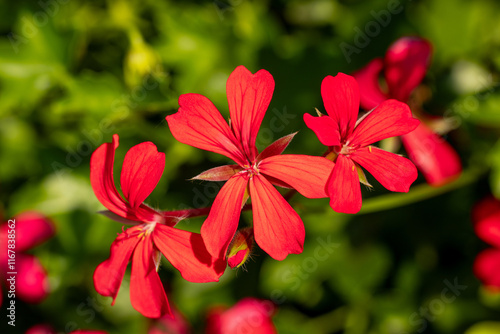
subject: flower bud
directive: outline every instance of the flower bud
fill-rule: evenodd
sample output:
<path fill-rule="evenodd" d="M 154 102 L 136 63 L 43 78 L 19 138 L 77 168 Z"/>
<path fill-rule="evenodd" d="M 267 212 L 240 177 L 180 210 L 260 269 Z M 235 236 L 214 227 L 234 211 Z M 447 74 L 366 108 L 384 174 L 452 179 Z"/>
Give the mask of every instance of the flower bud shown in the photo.
<path fill-rule="evenodd" d="M 132 31 L 130 34 L 131 46 L 125 58 L 125 64 L 124 68 L 125 80 L 129 87 L 134 88 L 146 84 L 145 77 L 150 75 L 155 77 L 157 71 L 161 70 L 161 61 L 160 57 L 153 48 L 146 43 L 141 35 L 136 31 Z M 148 83 L 151 85 L 154 83 Z"/>
<path fill-rule="evenodd" d="M 237 231 L 229 247 L 227 256 L 228 264 L 232 269 L 238 268 L 246 262 L 250 255 L 252 247 L 253 241 L 253 228 L 246 228 Z"/>

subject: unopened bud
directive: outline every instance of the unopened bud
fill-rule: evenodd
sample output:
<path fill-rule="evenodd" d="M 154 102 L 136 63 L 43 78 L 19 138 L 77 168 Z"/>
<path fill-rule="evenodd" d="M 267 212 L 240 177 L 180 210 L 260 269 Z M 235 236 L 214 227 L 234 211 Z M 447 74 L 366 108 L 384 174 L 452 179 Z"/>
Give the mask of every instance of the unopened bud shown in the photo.
<path fill-rule="evenodd" d="M 149 75 L 155 76 L 154 72 L 161 64 L 160 57 L 153 48 L 146 43 L 138 32 L 133 31 L 130 33 L 131 45 L 125 59 L 125 80 L 129 87 L 137 89 L 140 86 L 145 86 L 148 81 L 145 81 L 145 77 Z"/>
<path fill-rule="evenodd" d="M 250 256 L 253 242 L 252 240 L 253 236 L 253 228 L 247 228 L 237 231 L 228 249 L 228 256 L 227 254 L 228 265 L 233 269 L 238 268 L 244 264 Z"/>

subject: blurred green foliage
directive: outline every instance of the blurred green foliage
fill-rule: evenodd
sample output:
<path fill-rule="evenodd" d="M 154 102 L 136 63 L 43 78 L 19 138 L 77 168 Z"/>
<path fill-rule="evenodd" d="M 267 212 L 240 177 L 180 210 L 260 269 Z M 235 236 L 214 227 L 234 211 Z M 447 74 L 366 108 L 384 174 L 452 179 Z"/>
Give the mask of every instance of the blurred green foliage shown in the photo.
<path fill-rule="evenodd" d="M 265 67 L 275 77 L 276 89 L 258 139 L 260 149 L 281 136 L 301 130 L 286 152 L 321 155 L 323 147 L 301 121 L 303 113 L 323 108 L 319 89 L 323 77 L 341 72 L 349 73 L 384 53 L 391 42 L 404 35 L 419 35 L 429 39 L 434 47 L 433 62 L 424 82 L 433 93 L 423 108 L 431 114 L 445 116 L 458 127 L 445 138 L 459 151 L 465 170 L 463 178 L 443 188 L 428 187 L 421 178 L 408 194 L 389 194 L 372 179 L 376 191 L 364 191 L 364 211 L 353 217 L 332 212 L 326 200 L 309 200 L 297 195 L 291 202 L 304 219 L 307 234 L 304 252 L 279 263 L 258 250 L 244 271 L 227 271 L 219 283 L 197 284 L 186 282 L 166 262 L 159 271 L 170 299 L 198 331 L 202 330 L 207 310 L 215 304 L 231 305 L 245 295 L 274 300 L 280 309 L 274 319 L 280 333 L 451 333 L 484 334 L 499 333 L 500 298 L 481 288 L 471 269 L 475 255 L 486 246 L 475 237 L 470 219 L 471 206 L 491 191 L 500 199 L 500 96 L 498 89 L 500 62 L 500 4 L 492 0 L 393 1 L 329 0 L 220 0 L 208 1 L 44 0 L 38 1 L 0 1 L 0 202 L 6 218 L 32 208 L 51 216 L 57 225 L 56 237 L 34 250 L 48 271 L 53 292 L 41 305 L 19 304 L 17 333 L 22 333 L 30 326 L 42 322 L 52 324 L 60 333 L 83 327 L 101 329 L 114 333 L 142 333 L 149 322 L 130 307 L 128 282 L 125 278 L 115 306 L 94 291 L 92 279 L 93 269 L 108 256 L 110 244 L 122 226 L 96 213 L 103 208 L 94 197 L 88 178 L 90 154 L 116 132 L 121 138 L 116 160 L 118 174 L 126 150 L 142 141 L 153 141 L 168 159 L 162 180 L 147 201 L 150 205 L 167 210 L 210 205 L 219 188 L 213 184 L 185 181 L 204 170 L 225 163 L 225 158 L 175 142 L 163 118 L 176 111 L 178 95 L 191 92 L 206 95 L 228 118 L 225 83 L 233 68 L 242 63 L 253 72 Z M 362 47 L 356 44 L 358 34 L 384 10 L 394 5 L 401 10 Z M 467 287 L 454 301 L 432 311 L 448 282 L 456 280 Z M 183 222 L 180 227 L 198 232 L 203 218 Z M 346 57 L 340 45 L 345 42 L 359 50 Z M 244 224 L 250 222 L 251 216 L 243 215 Z"/>

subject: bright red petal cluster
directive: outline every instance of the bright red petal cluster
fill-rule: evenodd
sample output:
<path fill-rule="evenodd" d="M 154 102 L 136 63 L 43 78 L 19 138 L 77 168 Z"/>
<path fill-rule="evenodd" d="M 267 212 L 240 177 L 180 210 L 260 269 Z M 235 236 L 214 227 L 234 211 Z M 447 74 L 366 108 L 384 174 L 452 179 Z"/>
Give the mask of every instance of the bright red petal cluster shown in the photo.
<path fill-rule="evenodd" d="M 110 211 L 106 215 L 121 222 L 135 225 L 119 235 L 112 244 L 110 258 L 98 266 L 94 274 L 94 282 L 97 292 L 104 296 L 116 297 L 129 261 L 132 260 L 132 269 L 130 283 L 130 296 L 133 307 L 147 317 L 157 318 L 170 313 L 169 305 L 161 282 L 157 273 L 161 252 L 180 273 L 186 279 L 193 282 L 206 282 L 217 281 L 224 271 L 225 263 L 210 256 L 200 235 L 172 227 L 183 217 L 173 212 L 159 212 L 142 203 L 155 188 L 163 172 L 165 164 L 165 154 L 158 152 L 156 146 L 149 142 L 139 144 L 131 148 L 125 156 L 121 174 L 121 186 L 125 200 L 118 192 L 114 183 L 113 170 L 115 151 L 118 146 L 118 135 L 113 135 L 113 142 L 101 145 L 92 155 L 90 177 L 93 190 L 100 202 Z"/>
<path fill-rule="evenodd" d="M 237 164 L 214 168 L 199 175 L 195 179 L 214 181 L 227 181 L 216 197 L 209 215 L 202 227 L 201 233 L 209 251 L 214 257 L 226 257 L 227 249 L 237 229 L 241 210 L 249 196 L 252 202 L 254 235 L 256 243 L 267 253 L 275 259 L 282 260 L 289 254 L 297 254 L 302 252 L 305 235 L 304 227 L 301 219 L 279 192 L 274 188 L 272 184 L 295 189 L 306 197 L 313 198 L 327 197 L 325 190 L 325 185 L 334 163 L 324 158 L 304 155 L 280 155 L 292 139 L 293 135 L 286 136 L 272 144 L 259 154 L 255 142 L 262 120 L 269 105 L 274 89 L 274 79 L 268 71 L 261 70 L 253 74 L 241 65 L 233 71 L 227 82 L 227 95 L 231 120 L 229 126 L 209 98 L 196 94 L 181 95 L 179 99 L 180 108 L 177 113 L 166 117 L 173 136 L 181 142 L 195 147 L 225 155 Z"/>
<path fill-rule="evenodd" d="M 363 108 L 370 110 L 387 99 L 396 99 L 403 102 L 407 102 L 412 92 L 420 83 L 424 77 L 430 62 L 432 48 L 430 42 L 417 37 L 405 37 L 398 40 L 388 49 L 384 59 L 378 58 L 373 60 L 366 66 L 353 74 L 360 85 L 360 101 Z M 411 160 L 417 165 L 430 185 L 439 186 L 451 181 L 460 175 L 462 169 L 460 159 L 455 150 L 442 138 L 431 130 L 431 128 L 422 121 L 416 130 L 406 134 L 401 137 Z M 379 82 L 379 76 L 383 70 L 388 89 L 385 93 L 381 88 Z"/>
<path fill-rule="evenodd" d="M 46 217 L 39 213 L 34 211 L 31 211 L 22 213 L 0 226 L 0 243 L 2 246 L 2 250 L 0 254 L 0 278 L 4 282 L 8 272 L 17 272 L 15 284 L 16 295 L 22 300 L 29 303 L 39 303 L 49 294 L 49 287 L 47 273 L 39 261 L 36 257 L 25 252 L 49 239 L 53 236 L 55 231 L 53 223 Z M 9 235 L 15 235 L 15 263 L 13 268 L 9 268 L 8 258 L 9 242 Z M 0 305 L 2 304 L 1 295 L 0 293 Z M 14 230 L 14 234 L 8 232 Z"/>
<path fill-rule="evenodd" d="M 402 192 L 408 192 L 410 185 L 417 179 L 417 171 L 414 165 L 407 159 L 395 154 L 387 152 L 369 145 L 383 139 L 408 133 L 414 130 L 420 122 L 412 116 L 411 112 L 406 104 L 395 100 L 386 100 L 358 120 L 359 102 L 360 98 L 358 84 L 353 77 L 340 73 L 336 77 L 328 76 L 322 82 L 321 93 L 328 116 L 313 117 L 309 114 L 304 114 L 304 120 L 307 126 L 315 132 L 319 140 L 325 145 L 330 147 L 331 153 L 335 161 L 335 166 L 328 181 L 327 189 L 331 206 L 336 212 L 355 213 L 360 210 L 362 203 L 360 184 L 360 173 L 363 173 L 359 166 L 363 167 L 369 172 L 388 190 Z"/>
<path fill-rule="evenodd" d="M 479 238 L 494 247 L 482 251 L 476 258 L 474 265 L 474 273 L 483 283 L 487 287 L 496 291 L 500 291 L 500 202 L 492 197 L 488 197 L 476 205 L 473 212 L 474 229 Z"/>

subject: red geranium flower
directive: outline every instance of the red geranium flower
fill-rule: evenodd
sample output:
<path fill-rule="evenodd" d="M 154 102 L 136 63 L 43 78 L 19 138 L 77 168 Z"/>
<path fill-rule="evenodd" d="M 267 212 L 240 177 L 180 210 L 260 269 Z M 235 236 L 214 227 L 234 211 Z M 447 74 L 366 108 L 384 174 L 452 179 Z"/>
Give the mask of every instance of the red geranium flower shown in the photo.
<path fill-rule="evenodd" d="M 22 300 L 29 303 L 39 303 L 49 294 L 49 286 L 46 272 L 39 261 L 35 256 L 26 253 L 24 252 L 42 243 L 54 235 L 54 225 L 48 218 L 37 212 L 33 211 L 28 211 L 19 215 L 1 225 L 0 230 L 0 243 L 2 246 L 2 251 L 0 255 L 0 277 L 2 281 L 7 284 L 10 282 L 5 280 L 10 276 L 9 272 L 15 272 L 15 295 Z M 14 251 L 14 262 L 9 263 L 9 254 L 8 250 Z M 1 293 L 0 295 L 0 305 L 2 304 Z M 15 236 L 15 238 L 9 238 L 9 235 Z M 10 290 L 9 285 L 6 290 Z"/>
<path fill-rule="evenodd" d="M 216 181 L 227 181 L 216 197 L 209 215 L 202 227 L 201 233 L 209 251 L 213 256 L 225 257 L 227 248 L 237 229 L 242 206 L 251 196 L 254 221 L 254 235 L 256 243 L 273 258 L 281 260 L 291 253 L 297 254 L 302 252 L 305 235 L 303 223 L 298 215 L 272 184 L 294 188 L 306 197 L 314 198 L 327 197 L 324 189 L 329 172 L 334 165 L 325 158 L 302 155 L 280 155 L 294 136 L 289 135 L 275 142 L 259 154 L 255 144 L 258 131 L 273 94 L 274 80 L 269 72 L 261 70 L 253 74 L 244 67 L 240 66 L 233 71 L 227 82 L 227 93 L 231 120 L 229 126 L 209 99 L 199 94 L 185 94 L 180 96 L 179 101 L 180 108 L 177 113 L 166 117 L 168 123 L 174 137 L 181 142 L 202 149 L 222 154 L 235 161 L 238 165 L 229 165 L 215 168 L 198 175 L 197 179 Z"/>
<path fill-rule="evenodd" d="M 386 138 L 405 134 L 415 129 L 420 121 L 412 117 L 411 112 L 406 104 L 395 100 L 387 100 L 358 120 L 359 100 L 359 90 L 357 82 L 353 77 L 340 73 L 336 77 L 328 76 L 322 82 L 321 93 L 328 116 L 314 117 L 309 114 L 304 114 L 304 120 L 307 126 L 314 131 L 323 144 L 330 147 L 335 163 L 327 188 L 330 199 L 330 205 L 335 211 L 347 213 L 355 213 L 360 210 L 362 202 L 359 182 L 360 178 L 364 179 L 364 175 L 358 164 L 365 168 L 386 188 L 391 191 L 406 192 L 417 177 L 417 170 L 411 161 L 398 155 L 390 153 L 370 145 L 370 144 Z"/>
<path fill-rule="evenodd" d="M 366 66 L 353 74 L 360 86 L 361 100 L 361 107 L 370 110 L 385 100 L 392 98 L 403 102 L 407 102 L 412 92 L 420 83 L 424 77 L 431 58 L 431 44 L 426 40 L 416 37 L 405 37 L 398 40 L 388 49 L 384 59 L 378 58 L 374 59 Z M 451 145 L 431 130 L 432 129 L 422 121 L 417 129 L 401 137 L 410 158 L 422 172 L 428 183 L 434 186 L 440 186 L 455 179 L 461 172 L 461 163 L 458 155 Z M 379 82 L 379 76 L 383 69 L 388 91 L 382 91 Z"/>
<path fill-rule="evenodd" d="M 94 272 L 94 282 L 97 292 L 105 296 L 112 296 L 114 302 L 128 263 L 132 258 L 132 267 L 130 287 L 130 296 L 133 307 L 147 317 L 157 318 L 170 312 L 169 305 L 161 282 L 157 273 L 161 252 L 180 273 L 186 279 L 193 282 L 206 282 L 217 281 L 225 267 L 225 262 L 214 260 L 207 251 L 200 235 L 172 227 L 183 217 L 173 212 L 161 212 L 146 206 L 143 202 L 156 186 L 164 170 L 165 160 L 164 153 L 159 153 L 155 145 L 150 142 L 141 143 L 131 148 L 125 156 L 121 174 L 121 187 L 126 201 L 121 197 L 114 184 L 113 170 L 115 151 L 118 146 L 118 135 L 113 135 L 113 143 L 106 143 L 97 148 L 91 157 L 90 176 L 92 187 L 97 198 L 110 212 L 106 215 L 121 222 L 135 225 L 119 235 L 112 244 L 110 258 L 99 265 Z"/>
<path fill-rule="evenodd" d="M 474 229 L 479 238 L 495 247 L 482 251 L 476 258 L 474 264 L 474 273 L 483 283 L 487 287 L 492 290 L 500 291 L 500 202 L 492 197 L 488 197 L 480 202 L 473 210 Z"/>
<path fill-rule="evenodd" d="M 246 298 L 241 300 L 231 308 L 226 310 L 222 307 L 218 307 L 213 309 L 209 312 L 205 334 L 236 334 L 240 333 L 251 334 L 275 334 L 277 331 L 272 321 L 272 317 L 275 312 L 275 307 L 270 301 L 251 298 Z"/>

